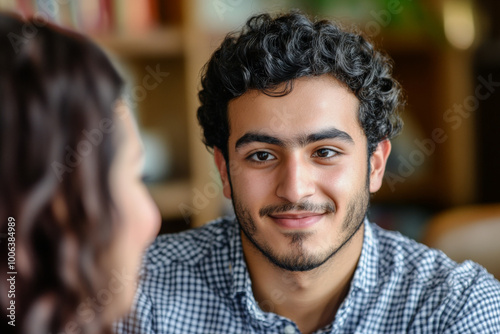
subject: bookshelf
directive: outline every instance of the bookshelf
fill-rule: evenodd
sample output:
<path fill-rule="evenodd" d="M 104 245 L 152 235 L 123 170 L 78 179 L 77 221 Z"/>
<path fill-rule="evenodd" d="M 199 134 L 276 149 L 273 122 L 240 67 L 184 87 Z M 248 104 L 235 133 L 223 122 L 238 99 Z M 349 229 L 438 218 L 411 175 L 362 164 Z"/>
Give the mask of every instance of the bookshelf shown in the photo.
<path fill-rule="evenodd" d="M 15 12 L 27 17 L 42 17 L 55 23 L 88 35 L 115 59 L 128 84 L 128 91 L 137 116 L 141 132 L 156 133 L 156 138 L 166 151 L 168 173 L 147 183 L 149 190 L 161 213 L 164 225 L 177 224 L 172 228 L 163 226 L 162 231 L 177 230 L 199 225 L 219 215 L 222 196 L 220 186 L 210 173 L 214 169 L 212 157 L 201 143 L 201 133 L 196 122 L 197 96 L 200 70 L 210 55 L 210 47 L 196 36 L 203 36 L 192 15 L 195 4 L 191 1 L 171 0 L 147 0 L 143 1 L 115 0 L 58 1 L 54 0 L 1 0 L 0 10 Z M 156 70 L 166 74 L 153 80 L 151 73 Z M 144 81 L 149 74 L 149 81 Z"/>

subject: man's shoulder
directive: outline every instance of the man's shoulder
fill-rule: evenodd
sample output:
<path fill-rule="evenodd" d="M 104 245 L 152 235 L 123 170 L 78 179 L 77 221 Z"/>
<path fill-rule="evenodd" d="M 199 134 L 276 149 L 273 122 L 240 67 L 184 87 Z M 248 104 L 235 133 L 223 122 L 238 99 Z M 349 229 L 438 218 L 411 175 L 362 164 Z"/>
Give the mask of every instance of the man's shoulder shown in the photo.
<path fill-rule="evenodd" d="M 420 285 L 423 290 L 431 294 L 435 291 L 439 291 L 463 295 L 466 291 L 473 292 L 479 290 L 500 292 L 500 283 L 480 265 L 471 261 L 460 263 L 454 261 L 441 251 L 424 245 L 397 232 L 385 230 L 377 226 L 372 225 L 374 235 L 378 243 L 379 259 L 379 273 L 382 278 L 396 275 L 413 285 Z"/>
<path fill-rule="evenodd" d="M 232 286 L 231 271 L 233 261 L 238 255 L 239 227 L 235 219 L 225 217 L 209 222 L 201 227 L 174 234 L 167 234 L 159 236 L 146 252 L 134 308 L 132 313 L 116 325 L 116 332 L 121 333 L 150 333 L 154 332 L 171 333 L 211 333 L 205 330 L 214 324 L 227 323 L 232 311 L 228 300 Z M 208 322 L 207 317 L 214 319 Z"/>
<path fill-rule="evenodd" d="M 450 275 L 460 274 L 462 271 L 472 273 L 481 267 L 469 261 L 459 264 L 452 260 L 441 251 L 427 246 L 397 232 L 393 231 L 389 231 L 372 224 L 373 229 L 373 233 L 377 241 L 378 246 L 380 270 L 382 275 L 389 272 L 396 271 L 402 274 L 415 276 L 424 281 L 430 279 L 434 281 L 438 276 L 446 277 Z"/>
<path fill-rule="evenodd" d="M 376 256 L 372 257 L 372 266 L 376 266 L 376 284 L 373 291 L 377 296 L 384 296 L 388 298 L 376 298 L 377 302 L 382 304 L 373 307 L 374 313 L 368 316 L 375 322 L 380 318 L 380 307 L 383 306 L 388 318 L 392 317 L 398 326 L 403 326 L 401 330 L 407 332 L 457 332 L 500 333 L 500 282 L 479 265 L 471 261 L 457 263 L 446 256 L 443 252 L 428 247 L 396 232 L 388 231 L 372 224 L 373 244 L 372 250 Z M 410 322 L 406 323 L 396 316 L 401 310 L 412 315 Z M 395 298 L 398 302 L 394 303 Z"/>
<path fill-rule="evenodd" d="M 186 266 L 196 266 L 200 261 L 204 261 L 215 250 L 224 248 L 228 249 L 231 236 L 236 226 L 233 218 L 222 217 L 215 220 L 211 221 L 200 227 L 178 233 L 159 235 L 147 251 L 145 257 L 146 268 L 149 273 L 159 268 L 164 268 L 175 263 L 181 263 Z"/>

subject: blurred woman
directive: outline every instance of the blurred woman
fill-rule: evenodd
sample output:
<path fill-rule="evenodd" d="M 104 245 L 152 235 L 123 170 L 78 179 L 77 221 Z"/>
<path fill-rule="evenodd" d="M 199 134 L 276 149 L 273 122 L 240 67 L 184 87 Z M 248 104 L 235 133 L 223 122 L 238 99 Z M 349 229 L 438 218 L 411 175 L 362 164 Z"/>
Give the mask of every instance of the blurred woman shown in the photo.
<path fill-rule="evenodd" d="M 0 281 L 1 333 L 109 333 L 111 323 L 129 310 L 133 300 L 142 253 L 158 232 L 159 214 L 141 180 L 143 153 L 136 126 L 126 105 L 122 100 L 122 80 L 104 53 L 85 37 L 35 20 L 27 21 L 0 13 Z"/>

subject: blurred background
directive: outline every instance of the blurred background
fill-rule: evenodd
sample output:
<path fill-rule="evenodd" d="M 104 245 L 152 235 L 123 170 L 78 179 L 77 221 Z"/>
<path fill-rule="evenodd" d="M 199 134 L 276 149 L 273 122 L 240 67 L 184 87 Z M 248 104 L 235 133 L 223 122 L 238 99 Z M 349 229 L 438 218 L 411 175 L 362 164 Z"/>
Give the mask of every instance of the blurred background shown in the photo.
<path fill-rule="evenodd" d="M 349 25 L 353 24 L 394 60 L 394 73 L 406 91 L 407 103 L 403 115 L 405 126 L 402 135 L 393 141 L 393 147 L 383 187 L 372 199 L 370 218 L 386 228 L 397 230 L 420 241 L 431 243 L 444 227 L 435 228 L 436 221 L 447 221 L 439 226 L 461 226 L 460 219 L 470 214 L 477 223 L 476 212 L 485 219 L 485 212 L 491 212 L 494 217 L 500 216 L 496 203 L 500 203 L 500 148 L 500 114 L 497 107 L 500 101 L 500 2 L 496 0 L 308 0 L 80 0 L 0 0 L 0 9 L 15 11 L 27 16 L 43 17 L 91 36 L 117 60 L 130 83 L 128 88 L 131 104 L 137 114 L 146 148 L 145 178 L 163 216 L 162 234 L 198 226 L 231 210 L 229 202 L 223 199 L 220 183 L 211 156 L 201 143 L 201 133 L 196 121 L 197 97 L 201 68 L 227 32 L 240 28 L 251 14 L 263 12 L 276 12 L 297 8 L 316 17 L 337 19 Z M 450 221 L 444 218 L 449 210 L 459 210 Z M 484 237 L 477 236 L 475 241 L 485 243 Z M 493 236 L 487 229 L 484 235 Z"/>

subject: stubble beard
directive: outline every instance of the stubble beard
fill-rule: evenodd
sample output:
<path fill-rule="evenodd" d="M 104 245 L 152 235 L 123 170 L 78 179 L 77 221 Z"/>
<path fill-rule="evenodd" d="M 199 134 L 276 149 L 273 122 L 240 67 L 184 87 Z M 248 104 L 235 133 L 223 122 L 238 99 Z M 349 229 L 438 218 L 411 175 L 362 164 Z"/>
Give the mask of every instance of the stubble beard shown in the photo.
<path fill-rule="evenodd" d="M 346 216 L 342 224 L 342 229 L 341 234 L 345 237 L 341 241 L 339 245 L 333 245 L 325 251 L 318 254 L 307 252 L 303 245 L 304 241 L 312 235 L 312 232 L 289 232 L 284 235 L 290 240 L 290 247 L 292 250 L 286 254 L 276 254 L 271 245 L 263 241 L 258 238 L 258 231 L 255 221 L 249 211 L 237 198 L 232 190 L 232 200 L 235 213 L 241 229 L 244 235 L 258 251 L 259 251 L 274 265 L 287 271 L 298 272 L 310 271 L 319 267 L 327 262 L 332 258 L 346 245 L 359 230 L 363 223 L 368 209 L 370 193 L 369 194 L 368 181 L 365 186 L 357 195 L 352 198 L 347 207 Z M 319 207 L 312 204 L 306 202 L 297 204 L 291 203 L 269 207 L 264 210 L 259 211 L 265 215 L 275 212 L 285 212 L 291 210 L 306 210 L 312 207 Z M 335 207 L 330 202 L 319 206 L 327 211 L 325 218 L 336 214 Z M 333 212 L 328 212 L 327 208 L 334 208 Z"/>

